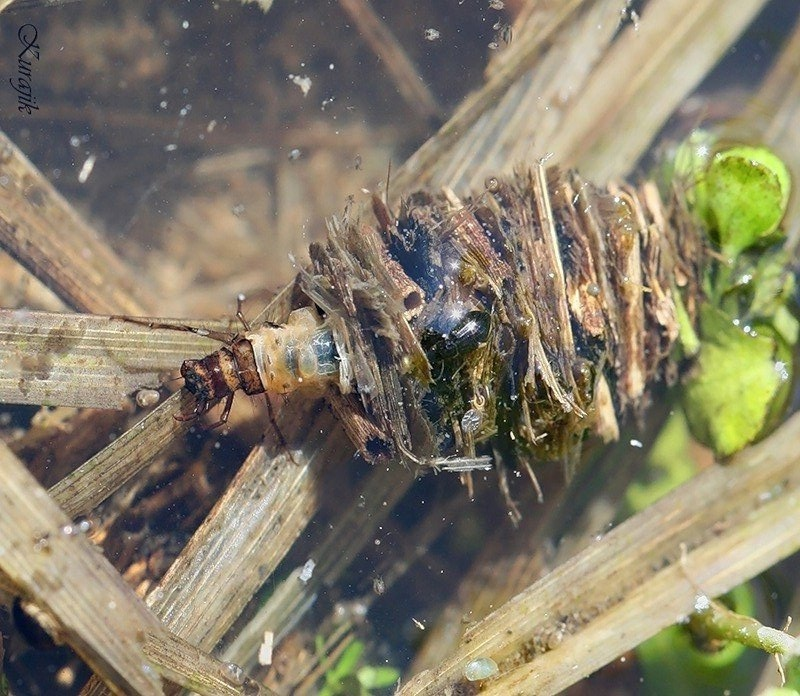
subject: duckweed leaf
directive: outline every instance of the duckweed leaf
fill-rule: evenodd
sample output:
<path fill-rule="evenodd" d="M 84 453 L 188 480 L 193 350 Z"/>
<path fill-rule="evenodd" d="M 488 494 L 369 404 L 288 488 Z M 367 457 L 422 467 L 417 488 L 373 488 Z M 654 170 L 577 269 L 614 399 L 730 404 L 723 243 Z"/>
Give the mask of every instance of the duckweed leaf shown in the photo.
<path fill-rule="evenodd" d="M 756 440 L 769 429 L 780 414 L 788 397 L 791 378 L 791 353 L 786 343 L 770 325 L 756 325 L 747 333 L 735 325 L 725 313 L 709 305 L 702 307 L 700 319 L 702 341 L 694 373 L 683 391 L 684 407 L 693 435 L 721 456 L 728 456 Z"/>
<path fill-rule="evenodd" d="M 766 147 L 737 146 L 718 151 L 709 163 L 704 185 L 707 198 L 707 221 L 713 230 L 722 249 L 727 255 L 734 257 L 744 250 L 765 241 L 775 241 L 773 237 L 784 215 L 788 201 L 791 184 L 790 175 L 784 163 Z"/>

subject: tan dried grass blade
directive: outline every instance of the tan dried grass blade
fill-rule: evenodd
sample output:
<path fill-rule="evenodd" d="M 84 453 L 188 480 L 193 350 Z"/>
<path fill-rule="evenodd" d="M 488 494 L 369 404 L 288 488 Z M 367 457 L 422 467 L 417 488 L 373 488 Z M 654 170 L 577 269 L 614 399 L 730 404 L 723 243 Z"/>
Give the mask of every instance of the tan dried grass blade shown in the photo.
<path fill-rule="evenodd" d="M 114 692 L 142 696 L 163 694 L 161 676 L 209 696 L 229 696 L 260 693 L 258 685 L 238 675 L 225 665 L 169 634 L 108 561 L 74 526 L 5 445 L 0 442 L 0 510 L 0 574 L 3 586 L 10 585 L 35 606 L 41 621 L 59 642 L 69 643 Z"/>
<path fill-rule="evenodd" d="M 0 402 L 13 403 L 121 409 L 132 393 L 142 387 L 159 387 L 162 373 L 175 370 L 184 359 L 203 356 L 219 348 L 218 342 L 189 332 L 177 331 L 157 331 L 145 326 L 104 316 L 34 312 L 23 310 L 0 310 Z M 198 322 L 199 327 L 220 329 L 222 325 L 215 322 Z"/>
<path fill-rule="evenodd" d="M 178 437 L 188 426 L 188 422 L 176 420 L 175 415 L 190 412 L 195 399 L 186 393 L 175 393 L 143 419 L 74 471 L 49 489 L 49 493 L 68 516 L 73 517 L 87 514 L 138 474 Z"/>
<path fill-rule="evenodd" d="M 121 693 L 162 694 L 160 680 L 142 650 L 141 631 L 159 632 L 159 624 L 106 559 L 82 535 L 69 533 L 70 521 L 4 444 L 0 444 L 0 470 L 3 484 L 0 490 L 0 568 L 26 598 L 53 617 L 62 640 L 69 642 L 94 670 Z"/>
<path fill-rule="evenodd" d="M 41 280 L 76 310 L 104 314 L 144 314 L 146 308 L 157 306 L 155 300 L 131 270 L 81 218 L 53 186 L 4 133 L 0 131 L 0 179 L 4 182 L 0 189 L 0 245 L 35 276 Z"/>
<path fill-rule="evenodd" d="M 765 4 L 765 0 L 742 0 L 734 4 L 720 3 L 715 0 L 660 0 L 647 4 L 638 26 L 628 26 L 593 72 L 582 90 L 576 95 L 547 147 L 564 165 L 578 165 L 587 178 L 605 181 L 629 172 L 680 103 L 715 65 Z"/>
<path fill-rule="evenodd" d="M 741 453 L 730 464 L 713 466 L 626 522 L 515 597 L 466 633 L 456 654 L 435 669 L 418 674 L 400 691 L 401 696 L 441 694 L 461 680 L 464 666 L 476 657 L 490 657 L 500 665 L 502 675 L 482 692 L 494 694 L 522 693 L 553 694 L 561 691 L 692 611 L 697 593 L 718 596 L 800 549 L 800 509 L 795 502 L 800 490 L 800 415 L 796 415 L 766 441 Z"/>

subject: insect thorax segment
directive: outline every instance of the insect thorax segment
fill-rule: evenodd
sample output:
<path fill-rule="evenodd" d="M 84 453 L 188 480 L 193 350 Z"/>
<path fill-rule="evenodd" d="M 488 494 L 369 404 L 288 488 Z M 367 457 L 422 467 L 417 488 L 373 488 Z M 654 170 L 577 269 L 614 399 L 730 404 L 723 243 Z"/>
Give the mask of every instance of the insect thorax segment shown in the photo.
<path fill-rule="evenodd" d="M 246 338 L 251 344 L 257 371 L 264 391 L 285 394 L 304 386 L 313 386 L 339 379 L 339 361 L 331 331 L 321 325 L 315 313 L 306 307 L 292 312 L 286 325 L 264 327 L 247 334 Z"/>
<path fill-rule="evenodd" d="M 200 360 L 185 360 L 181 367 L 181 375 L 184 379 L 187 390 L 196 396 L 199 403 L 204 405 L 218 399 L 224 398 L 236 390 L 243 387 L 239 374 L 238 361 L 235 355 L 236 349 L 233 343 L 229 348 L 225 347 Z"/>

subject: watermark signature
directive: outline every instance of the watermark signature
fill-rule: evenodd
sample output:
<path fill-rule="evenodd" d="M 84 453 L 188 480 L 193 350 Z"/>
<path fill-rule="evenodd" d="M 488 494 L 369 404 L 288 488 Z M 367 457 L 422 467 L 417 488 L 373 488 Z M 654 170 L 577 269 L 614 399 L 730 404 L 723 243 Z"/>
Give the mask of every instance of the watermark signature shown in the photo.
<path fill-rule="evenodd" d="M 22 51 L 18 54 L 17 67 L 17 76 L 9 78 L 9 82 L 17 94 L 18 110 L 29 115 L 39 108 L 36 98 L 33 94 L 32 81 L 32 67 L 34 60 L 38 61 L 40 57 L 40 48 L 37 42 L 38 38 L 38 31 L 33 24 L 27 23 L 18 28 L 18 39 L 22 45 Z"/>

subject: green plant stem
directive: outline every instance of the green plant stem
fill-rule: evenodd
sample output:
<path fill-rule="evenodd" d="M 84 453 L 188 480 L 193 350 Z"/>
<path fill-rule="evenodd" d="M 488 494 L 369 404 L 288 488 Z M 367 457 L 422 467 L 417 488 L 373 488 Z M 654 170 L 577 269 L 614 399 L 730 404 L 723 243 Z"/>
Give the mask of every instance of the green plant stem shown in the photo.
<path fill-rule="evenodd" d="M 689 623 L 691 629 L 695 632 L 711 638 L 734 641 L 773 654 L 777 654 L 788 658 L 800 656 L 800 641 L 784 631 L 765 626 L 752 617 L 737 614 L 718 602 L 712 601 L 704 596 L 700 596 L 697 603 L 704 605 L 691 615 Z"/>

